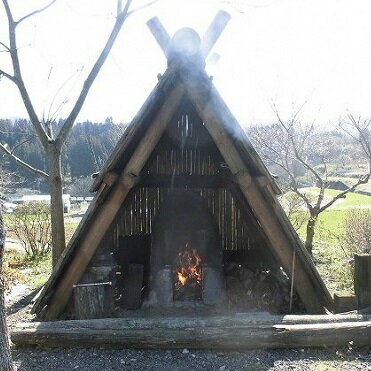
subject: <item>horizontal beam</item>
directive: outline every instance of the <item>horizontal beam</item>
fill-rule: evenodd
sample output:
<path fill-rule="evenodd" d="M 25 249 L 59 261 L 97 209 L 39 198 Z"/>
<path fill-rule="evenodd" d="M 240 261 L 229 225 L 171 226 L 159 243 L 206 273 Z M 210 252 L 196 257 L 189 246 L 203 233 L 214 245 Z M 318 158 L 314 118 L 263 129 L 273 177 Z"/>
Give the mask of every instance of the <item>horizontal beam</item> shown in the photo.
<path fill-rule="evenodd" d="M 354 346 L 371 346 L 371 322 L 369 316 L 354 315 L 318 316 L 293 315 L 287 316 L 259 314 L 246 314 L 200 317 L 173 317 L 131 318 L 60 321 L 39 323 L 35 322 L 19 324 L 12 330 L 11 339 L 16 346 L 25 346 L 36 345 L 44 347 L 74 347 L 119 346 L 138 348 L 170 348 L 217 349 L 254 349 L 312 347 L 327 346 L 347 346 L 351 341 Z"/>
<path fill-rule="evenodd" d="M 219 175 L 183 175 L 148 175 L 144 177 L 142 181 L 140 181 L 139 186 L 148 187 L 153 187 L 180 188 L 184 187 L 197 188 L 221 188 L 226 186 L 225 178 Z"/>

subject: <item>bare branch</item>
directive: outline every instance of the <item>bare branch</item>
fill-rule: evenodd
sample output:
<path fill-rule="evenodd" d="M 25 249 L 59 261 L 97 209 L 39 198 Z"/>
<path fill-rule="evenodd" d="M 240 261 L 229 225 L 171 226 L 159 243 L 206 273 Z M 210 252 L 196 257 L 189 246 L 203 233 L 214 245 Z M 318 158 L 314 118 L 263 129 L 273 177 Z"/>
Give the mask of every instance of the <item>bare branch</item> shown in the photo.
<path fill-rule="evenodd" d="M 18 54 L 16 38 L 16 30 L 15 32 L 16 25 L 10 8 L 7 0 L 2 0 L 4 6 L 8 21 L 8 27 L 10 47 L 10 53 L 13 67 L 14 77 L 14 81 L 16 84 L 20 93 L 31 122 L 34 127 L 37 134 L 44 148 L 47 148 L 48 143 L 50 139 L 47 135 L 37 115 L 25 85 L 22 77 L 19 59 Z"/>
<path fill-rule="evenodd" d="M 92 85 L 94 81 L 105 61 L 127 17 L 128 13 L 132 0 L 127 0 L 125 7 L 117 17 L 114 26 L 110 35 L 102 51 L 85 81 L 81 92 L 70 114 L 67 118 L 58 135 L 56 141 L 57 145 L 60 149 L 67 137 L 83 105 Z"/>
<path fill-rule="evenodd" d="M 0 149 L 4 151 L 10 158 L 18 164 L 27 169 L 42 177 L 47 179 L 49 176 L 48 174 L 43 171 L 39 169 L 35 168 L 29 164 L 22 160 L 18 157 L 14 155 L 12 151 L 7 148 L 4 144 L 0 143 Z"/>
<path fill-rule="evenodd" d="M 16 84 L 17 82 L 15 77 L 11 75 L 0 69 L 0 79 L 3 76 L 7 78 L 11 81 Z"/>
<path fill-rule="evenodd" d="M 275 105 L 273 103 L 273 109 L 278 121 L 283 128 L 286 132 L 291 143 L 293 152 L 294 154 L 293 158 L 301 164 L 305 168 L 312 173 L 317 180 L 320 185 L 322 185 L 323 181 L 321 177 L 315 169 L 311 166 L 310 166 L 308 162 L 303 159 L 299 152 L 297 144 L 295 142 L 293 128 L 293 126 L 296 121 L 298 115 L 304 106 L 305 102 L 294 115 L 292 119 L 286 124 L 281 118 Z M 307 139 L 314 127 L 312 125 L 304 137 L 303 142 Z"/>
<path fill-rule="evenodd" d="M 21 18 L 17 21 L 15 22 L 15 26 L 19 25 L 22 22 L 28 18 L 29 18 L 35 15 L 44 11 L 49 8 L 52 4 L 56 2 L 58 0 L 53 0 L 45 6 L 30 13 Z"/>
<path fill-rule="evenodd" d="M 0 45 L 4 47 L 7 52 L 10 52 L 10 49 L 7 45 L 0 41 Z"/>
<path fill-rule="evenodd" d="M 13 147 L 11 151 L 11 155 L 14 155 L 17 148 L 21 147 L 22 145 L 27 143 L 34 139 L 34 136 L 31 136 L 31 137 L 19 143 Z"/>
<path fill-rule="evenodd" d="M 319 212 L 321 212 L 327 209 L 339 199 L 344 198 L 346 197 L 347 193 L 352 192 L 360 185 L 368 183 L 369 179 L 371 174 L 368 174 L 364 176 L 359 178 L 358 182 L 356 183 L 352 186 L 342 192 L 339 193 L 339 194 L 332 198 L 332 200 L 330 201 L 325 205 L 319 209 Z"/>
<path fill-rule="evenodd" d="M 136 8 L 130 11 L 129 11 L 127 15 L 129 16 L 139 11 L 151 6 L 152 5 L 159 1 L 160 0 L 153 0 L 143 5 L 139 6 Z"/>
<path fill-rule="evenodd" d="M 347 134 L 355 141 L 359 144 L 362 150 L 368 161 L 369 173 L 371 173 L 371 119 L 362 119 L 360 115 L 357 119 L 351 114 L 348 115 L 348 120 L 339 123 L 340 128 Z M 356 134 L 353 133 L 355 130 Z"/>

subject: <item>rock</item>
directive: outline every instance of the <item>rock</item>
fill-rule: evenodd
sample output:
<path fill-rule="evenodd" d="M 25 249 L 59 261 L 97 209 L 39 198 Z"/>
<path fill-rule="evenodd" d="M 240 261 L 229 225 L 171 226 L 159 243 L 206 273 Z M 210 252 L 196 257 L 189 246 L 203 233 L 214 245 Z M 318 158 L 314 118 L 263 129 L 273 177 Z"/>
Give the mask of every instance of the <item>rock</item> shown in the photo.
<path fill-rule="evenodd" d="M 226 370 L 226 365 L 222 365 L 224 366 L 219 367 L 219 369 L 217 370 L 222 371 Z"/>
<path fill-rule="evenodd" d="M 189 350 L 185 348 L 184 348 L 182 352 L 182 354 L 188 354 L 189 352 Z"/>

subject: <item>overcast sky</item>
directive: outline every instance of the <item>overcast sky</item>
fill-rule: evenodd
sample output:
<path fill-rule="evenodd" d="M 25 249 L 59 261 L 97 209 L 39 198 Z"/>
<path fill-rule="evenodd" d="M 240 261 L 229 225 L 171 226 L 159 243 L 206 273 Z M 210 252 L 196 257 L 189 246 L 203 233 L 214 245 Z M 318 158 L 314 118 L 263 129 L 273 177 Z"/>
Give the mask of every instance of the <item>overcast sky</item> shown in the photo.
<path fill-rule="evenodd" d="M 136 113 L 156 83 L 158 73 L 164 72 L 166 65 L 165 57 L 145 24 L 148 19 L 157 15 L 171 36 L 179 28 L 186 26 L 192 27 L 202 36 L 218 9 L 228 10 L 232 18 L 213 50 L 221 59 L 211 58 L 206 67 L 220 93 L 242 125 L 270 122 L 274 117 L 271 107 L 273 101 L 282 115 L 287 117 L 298 107 L 307 102 L 302 114 L 302 120 L 315 120 L 321 124 L 336 123 L 340 115 L 345 115 L 348 110 L 357 115 L 371 116 L 371 0 L 252 0 L 224 1 L 202 0 L 159 0 L 156 4 L 129 17 L 117 40 L 113 50 L 96 81 L 77 120 L 101 121 L 112 115 L 114 122 L 128 122 Z M 115 0 L 58 0 L 50 9 L 19 25 L 18 44 L 25 81 L 40 117 L 54 114 L 58 117 L 66 117 L 85 78 L 101 49 L 114 22 Z M 0 118 L 27 117 L 16 88 L 4 78 L 0 82 Z M 10 0 L 16 18 L 48 2 L 41 0 Z M 0 6 L 0 41 L 7 42 L 7 26 L 3 10 Z M 7 53 L 0 53 L 0 68 L 11 72 Z M 133 7 L 143 4 L 145 0 L 133 0 Z"/>

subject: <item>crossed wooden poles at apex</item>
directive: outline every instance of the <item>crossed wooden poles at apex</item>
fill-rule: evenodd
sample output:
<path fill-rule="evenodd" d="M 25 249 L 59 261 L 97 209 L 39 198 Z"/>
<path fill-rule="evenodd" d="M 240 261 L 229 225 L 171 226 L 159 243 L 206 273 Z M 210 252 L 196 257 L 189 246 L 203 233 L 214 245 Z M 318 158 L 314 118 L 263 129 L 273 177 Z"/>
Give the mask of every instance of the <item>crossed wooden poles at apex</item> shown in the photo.
<path fill-rule="evenodd" d="M 219 11 L 214 18 L 207 30 L 203 36 L 200 41 L 200 50 L 202 55 L 205 60 L 212 48 L 220 36 L 230 19 L 230 15 L 225 11 Z M 164 53 L 167 58 L 170 44 L 172 40 L 168 33 L 158 18 L 159 17 L 153 17 L 146 23 Z"/>

